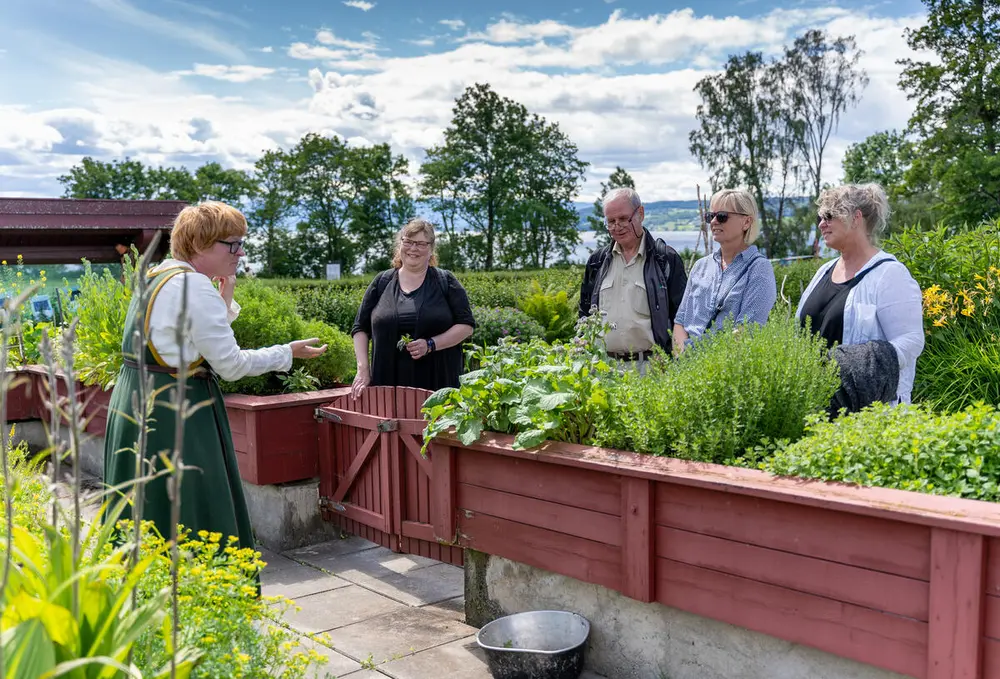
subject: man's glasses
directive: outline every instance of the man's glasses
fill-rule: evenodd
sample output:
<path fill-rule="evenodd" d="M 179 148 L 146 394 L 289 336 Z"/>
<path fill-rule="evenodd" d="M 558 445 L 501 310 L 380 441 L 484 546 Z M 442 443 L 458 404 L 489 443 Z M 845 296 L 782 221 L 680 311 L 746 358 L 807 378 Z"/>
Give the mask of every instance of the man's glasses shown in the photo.
<path fill-rule="evenodd" d="M 617 228 L 624 228 L 630 224 L 641 206 L 641 205 L 635 208 L 630 216 L 626 219 L 606 219 L 605 222 L 608 229 Z"/>
<path fill-rule="evenodd" d="M 705 212 L 705 221 L 710 224 L 714 219 L 720 224 L 725 224 L 731 215 L 749 216 L 745 213 L 741 213 L 728 211 L 719 211 L 715 212 Z"/>
<path fill-rule="evenodd" d="M 231 241 L 219 240 L 218 242 L 229 246 L 230 254 L 237 254 L 243 247 L 245 240 Z"/>
<path fill-rule="evenodd" d="M 401 241 L 404 247 L 417 249 L 424 250 L 430 247 L 431 243 L 427 241 L 416 241 L 405 238 Z"/>

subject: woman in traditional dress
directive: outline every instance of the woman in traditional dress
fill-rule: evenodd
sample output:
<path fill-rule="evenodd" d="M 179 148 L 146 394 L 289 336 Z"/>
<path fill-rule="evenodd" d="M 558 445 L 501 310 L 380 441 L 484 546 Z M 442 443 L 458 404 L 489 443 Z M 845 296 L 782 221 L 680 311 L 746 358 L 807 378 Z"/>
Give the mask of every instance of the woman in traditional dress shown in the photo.
<path fill-rule="evenodd" d="M 190 411 L 184 424 L 183 463 L 196 468 L 184 471 L 180 489 L 180 524 L 196 533 L 201 530 L 239 537 L 240 548 L 253 547 L 254 541 L 219 379 L 231 381 L 272 371 L 289 371 L 293 358 L 314 358 L 326 350 L 312 338 L 255 350 L 241 350 L 230 325 L 240 311 L 232 296 L 248 224 L 239 210 L 217 201 L 186 207 L 176 218 L 171 234 L 172 257 L 147 272 L 149 295 L 145 310 L 146 345 L 139 356 L 134 355 L 133 332 L 140 317 L 138 296 L 134 296 L 127 314 L 122 349 L 125 360 L 112 393 L 107 424 L 104 460 L 104 481 L 111 487 L 135 479 L 138 429 L 132 404 L 138 389 L 138 360 L 144 361 L 153 381 L 154 390 L 177 383 L 177 368 L 183 363 L 189 367 L 186 396 L 189 404 L 211 403 Z M 158 395 L 150 419 L 143 473 L 163 469 L 160 453 L 170 454 L 175 444 L 174 390 L 167 389 Z M 146 483 L 142 517 L 153 522 L 163 537 L 171 535 L 171 505 L 165 476 Z M 183 349 L 177 342 L 177 328 L 186 315 Z"/>
<path fill-rule="evenodd" d="M 458 387 L 464 364 L 461 345 L 473 332 L 475 323 L 466 292 L 454 275 L 436 267 L 434 227 L 426 220 L 416 219 L 405 225 L 397 235 L 392 268 L 377 275 L 366 290 L 352 330 L 358 368 L 352 390 L 356 398 L 370 384 L 376 386 L 407 386 L 435 390 L 445 387 Z M 372 345 L 371 368 L 369 362 L 369 341 Z"/>

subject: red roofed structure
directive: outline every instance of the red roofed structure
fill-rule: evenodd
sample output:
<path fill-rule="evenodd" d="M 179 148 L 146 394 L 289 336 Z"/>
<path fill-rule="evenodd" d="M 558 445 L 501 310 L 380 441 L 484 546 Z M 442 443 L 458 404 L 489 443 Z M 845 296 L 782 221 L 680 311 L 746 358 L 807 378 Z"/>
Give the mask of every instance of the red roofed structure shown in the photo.
<path fill-rule="evenodd" d="M 120 262 L 121 256 L 116 246 L 129 246 L 133 244 L 142 252 L 149 246 L 156 232 L 163 233 L 156 251 L 158 256 L 164 256 L 169 248 L 168 237 L 174 218 L 188 203 L 175 200 L 118 200 L 7 198 L 0 197 L 0 259 L 11 261 L 22 255 L 26 264 L 63 264 L 80 263 L 81 257 L 95 263 Z"/>

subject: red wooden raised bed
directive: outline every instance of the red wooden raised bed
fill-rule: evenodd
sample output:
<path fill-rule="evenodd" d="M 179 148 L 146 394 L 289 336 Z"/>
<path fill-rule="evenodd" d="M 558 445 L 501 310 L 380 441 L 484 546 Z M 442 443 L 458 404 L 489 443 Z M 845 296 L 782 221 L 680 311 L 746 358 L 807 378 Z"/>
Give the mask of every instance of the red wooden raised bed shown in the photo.
<path fill-rule="evenodd" d="M 511 436 L 489 434 L 468 448 L 451 439 L 442 439 L 434 450 L 430 497 L 435 537 L 442 542 L 497 555 L 615 590 L 640 601 L 656 602 L 914 677 L 930 679 L 1000 677 L 1000 505 L 892 490 L 775 477 L 762 472 L 551 442 L 532 452 L 513 451 Z"/>
<path fill-rule="evenodd" d="M 241 476 L 244 480 L 256 485 L 264 485 L 291 482 L 313 478 L 319 476 L 319 428 L 315 416 L 315 408 L 350 393 L 349 386 L 334 389 L 288 394 L 261 396 L 230 394 L 226 396 L 226 406 Z"/>

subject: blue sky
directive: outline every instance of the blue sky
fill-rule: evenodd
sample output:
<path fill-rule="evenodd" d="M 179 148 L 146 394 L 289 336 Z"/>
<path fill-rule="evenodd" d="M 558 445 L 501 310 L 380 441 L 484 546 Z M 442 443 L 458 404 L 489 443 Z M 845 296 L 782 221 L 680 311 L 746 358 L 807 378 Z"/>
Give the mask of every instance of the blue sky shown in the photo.
<path fill-rule="evenodd" d="M 875 131 L 904 126 L 913 106 L 897 88 L 898 59 L 910 55 L 902 31 L 924 22 L 921 2 L 842 3 L 708 0 L 697 4 L 623 0 L 492 0 L 488 2 L 365 0 L 1 0 L 0 5 L 0 195 L 60 195 L 57 177 L 87 154 L 106 160 L 130 156 L 155 164 L 196 166 L 211 161 L 248 169 L 263 149 L 292 145 L 305 132 L 335 133 L 355 143 L 388 143 L 409 158 L 415 174 L 425 148 L 440 141 L 455 99 L 466 86 L 481 80 L 563 127 L 592 166 L 579 199 L 588 201 L 616 164 L 631 171 L 645 200 L 687 199 L 707 178 L 686 150 L 697 101 L 692 89 L 697 80 L 718 70 L 729 54 L 756 48 L 773 55 L 807 28 L 822 27 L 837 35 L 856 35 L 871 82 L 859 107 L 848 112 L 830 146 L 828 181 L 838 180 L 843 149 Z"/>

